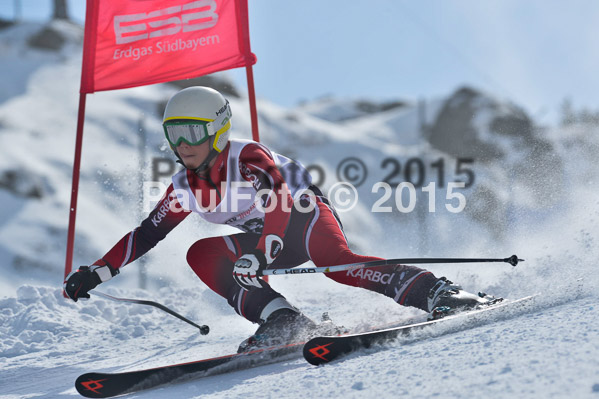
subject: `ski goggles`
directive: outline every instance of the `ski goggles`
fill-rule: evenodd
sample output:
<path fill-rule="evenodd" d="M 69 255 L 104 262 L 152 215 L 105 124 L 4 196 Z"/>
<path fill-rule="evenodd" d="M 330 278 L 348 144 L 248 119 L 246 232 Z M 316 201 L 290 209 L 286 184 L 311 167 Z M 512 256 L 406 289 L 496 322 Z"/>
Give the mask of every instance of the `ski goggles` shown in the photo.
<path fill-rule="evenodd" d="M 180 117 L 174 117 L 170 118 L 163 123 L 164 132 L 168 142 L 171 146 L 176 147 L 183 142 L 193 146 L 201 144 L 207 140 L 210 136 L 214 136 L 230 128 L 230 122 L 231 112 L 227 101 L 226 110 L 213 121 L 198 118 Z"/>

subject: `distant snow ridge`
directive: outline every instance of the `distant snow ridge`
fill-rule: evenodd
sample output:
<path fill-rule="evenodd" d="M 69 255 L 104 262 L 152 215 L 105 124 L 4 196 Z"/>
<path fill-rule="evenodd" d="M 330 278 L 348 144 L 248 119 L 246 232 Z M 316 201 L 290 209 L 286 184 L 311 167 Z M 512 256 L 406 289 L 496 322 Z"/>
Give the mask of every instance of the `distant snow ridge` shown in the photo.
<path fill-rule="evenodd" d="M 340 122 L 367 116 L 408 106 L 408 103 L 400 100 L 384 102 L 360 99 L 340 99 L 332 97 L 324 97 L 313 101 L 304 103 L 299 105 L 297 109 L 316 117 L 331 122 Z"/>
<path fill-rule="evenodd" d="M 44 26 L 38 23 L 26 22 L 7 26 L 0 30 L 0 73 L 5 77 L 10 75 L 10 79 L 3 78 L 0 87 L 0 103 L 26 92 L 28 78 L 41 68 L 48 64 L 63 61 L 80 51 L 81 44 L 83 40 L 83 27 L 64 21 L 53 21 Z M 59 78 L 55 81 L 63 83 L 63 79 Z M 78 79 L 74 75 L 71 79 Z"/>

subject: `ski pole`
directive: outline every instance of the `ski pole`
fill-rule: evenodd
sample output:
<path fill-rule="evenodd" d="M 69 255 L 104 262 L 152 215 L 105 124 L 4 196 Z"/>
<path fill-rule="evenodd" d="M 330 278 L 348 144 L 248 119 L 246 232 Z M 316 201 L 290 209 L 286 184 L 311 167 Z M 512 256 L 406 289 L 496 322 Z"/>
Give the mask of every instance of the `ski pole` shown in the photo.
<path fill-rule="evenodd" d="M 208 334 L 210 330 L 208 325 L 204 325 L 200 326 L 170 309 L 165 306 L 153 301 L 134 299 L 120 298 L 114 297 L 104 293 L 94 290 L 89 292 L 113 301 L 126 302 L 139 304 L 153 306 L 166 312 L 195 327 L 199 329 L 201 334 L 204 335 Z"/>
<path fill-rule="evenodd" d="M 510 257 L 497 259 L 479 258 L 409 258 L 387 259 L 341 265 L 307 268 L 266 269 L 262 271 L 262 275 L 306 274 L 317 273 L 326 273 L 375 267 L 396 264 L 425 264 L 448 263 L 470 263 L 493 262 L 503 262 L 508 263 L 515 267 L 521 261 L 525 260 L 519 259 L 515 254 Z"/>

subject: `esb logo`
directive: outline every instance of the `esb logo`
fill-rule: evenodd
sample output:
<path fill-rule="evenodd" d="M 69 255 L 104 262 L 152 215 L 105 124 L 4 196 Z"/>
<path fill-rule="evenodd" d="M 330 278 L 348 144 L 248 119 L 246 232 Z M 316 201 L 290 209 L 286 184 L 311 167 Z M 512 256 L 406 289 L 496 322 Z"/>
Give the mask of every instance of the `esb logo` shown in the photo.
<path fill-rule="evenodd" d="M 146 39 L 151 38 L 174 35 L 180 32 L 187 32 L 211 28 L 217 24 L 218 20 L 218 15 L 216 12 L 217 5 L 215 0 L 200 0 L 145 13 L 141 13 L 126 15 L 119 15 L 114 17 L 114 27 L 116 40 L 116 44 L 124 44 Z"/>

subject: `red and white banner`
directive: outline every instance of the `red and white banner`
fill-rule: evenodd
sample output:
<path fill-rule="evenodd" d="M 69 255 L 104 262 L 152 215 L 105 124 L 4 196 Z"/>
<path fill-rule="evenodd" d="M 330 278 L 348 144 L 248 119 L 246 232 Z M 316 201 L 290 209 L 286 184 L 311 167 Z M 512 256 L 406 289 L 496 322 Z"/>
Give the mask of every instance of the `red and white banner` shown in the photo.
<path fill-rule="evenodd" d="M 82 93 L 125 88 L 196 77 L 223 70 L 253 65 L 257 60 L 250 48 L 247 0 L 87 0 L 87 7 L 81 88 Z"/>

